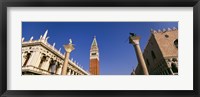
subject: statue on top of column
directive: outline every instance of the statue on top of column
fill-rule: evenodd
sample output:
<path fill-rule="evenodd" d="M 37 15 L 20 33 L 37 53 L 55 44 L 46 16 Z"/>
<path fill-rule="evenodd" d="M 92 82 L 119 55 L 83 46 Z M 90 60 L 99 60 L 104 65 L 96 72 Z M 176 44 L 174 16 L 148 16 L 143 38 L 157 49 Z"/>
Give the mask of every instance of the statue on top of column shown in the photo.
<path fill-rule="evenodd" d="M 69 42 L 69 44 L 72 44 L 72 39 L 70 37 Z"/>
<path fill-rule="evenodd" d="M 137 36 L 135 35 L 137 34 L 133 33 L 130 32 L 131 37 L 132 36 Z"/>

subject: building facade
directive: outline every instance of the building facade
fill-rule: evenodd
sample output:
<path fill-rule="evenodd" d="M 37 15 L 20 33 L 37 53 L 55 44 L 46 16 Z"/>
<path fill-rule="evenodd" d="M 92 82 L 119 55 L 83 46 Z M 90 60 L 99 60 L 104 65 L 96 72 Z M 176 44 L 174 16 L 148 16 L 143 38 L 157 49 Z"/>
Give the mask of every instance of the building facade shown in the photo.
<path fill-rule="evenodd" d="M 155 31 L 157 30 L 151 30 L 151 34 L 152 33 L 144 50 L 143 55 L 145 62 L 147 66 L 148 71 L 150 75 L 178 75 L 178 29 L 174 27 L 174 28 L 171 29 L 171 28 Z M 139 64 L 134 71 L 134 69 L 131 74 L 142 75 L 144 75 Z"/>
<path fill-rule="evenodd" d="M 39 40 L 33 40 L 33 37 L 30 38 L 29 41 L 24 41 L 24 38 L 22 38 L 22 75 L 60 75 L 61 73 L 64 61 L 64 54 L 61 53 L 59 48 L 59 50 L 58 51 L 55 47 L 55 42 L 53 45 L 49 44 L 47 40 L 48 40 L 49 37 L 47 37 L 48 29 L 44 34 L 43 36 L 41 35 Z M 82 68 L 72 59 L 70 61 L 69 59 L 67 70 L 67 75 L 89 75 L 89 73 L 87 72 Z"/>
<path fill-rule="evenodd" d="M 90 52 L 90 69 L 89 70 L 91 75 L 99 75 L 99 49 L 97 43 L 96 38 L 95 36 L 91 45 Z"/>

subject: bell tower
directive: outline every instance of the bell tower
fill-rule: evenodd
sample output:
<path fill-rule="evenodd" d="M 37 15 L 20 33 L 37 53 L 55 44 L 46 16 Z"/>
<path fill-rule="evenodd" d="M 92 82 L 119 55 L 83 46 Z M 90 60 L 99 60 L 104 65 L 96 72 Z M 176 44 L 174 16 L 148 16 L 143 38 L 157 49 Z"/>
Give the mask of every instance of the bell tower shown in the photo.
<path fill-rule="evenodd" d="M 99 75 L 99 51 L 96 39 L 95 35 L 93 41 L 94 42 L 92 42 L 90 50 L 90 69 L 89 70 L 91 75 Z"/>

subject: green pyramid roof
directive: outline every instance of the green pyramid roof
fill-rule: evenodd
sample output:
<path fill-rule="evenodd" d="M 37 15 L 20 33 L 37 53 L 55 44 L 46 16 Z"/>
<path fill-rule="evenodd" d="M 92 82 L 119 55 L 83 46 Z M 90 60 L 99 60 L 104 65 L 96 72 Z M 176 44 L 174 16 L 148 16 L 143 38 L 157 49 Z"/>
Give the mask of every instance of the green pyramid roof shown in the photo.
<path fill-rule="evenodd" d="M 92 46 L 97 46 L 97 43 L 95 35 L 92 43 Z"/>

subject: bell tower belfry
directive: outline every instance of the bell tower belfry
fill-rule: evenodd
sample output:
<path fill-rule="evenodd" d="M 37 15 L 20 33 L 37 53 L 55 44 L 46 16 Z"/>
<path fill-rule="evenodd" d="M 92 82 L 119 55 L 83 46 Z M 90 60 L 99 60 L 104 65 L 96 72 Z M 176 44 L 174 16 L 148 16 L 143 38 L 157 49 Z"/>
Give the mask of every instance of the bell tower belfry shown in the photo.
<path fill-rule="evenodd" d="M 95 35 L 93 41 L 94 42 L 92 42 L 90 50 L 90 69 L 89 70 L 91 75 L 99 75 L 99 51 L 96 39 Z"/>

